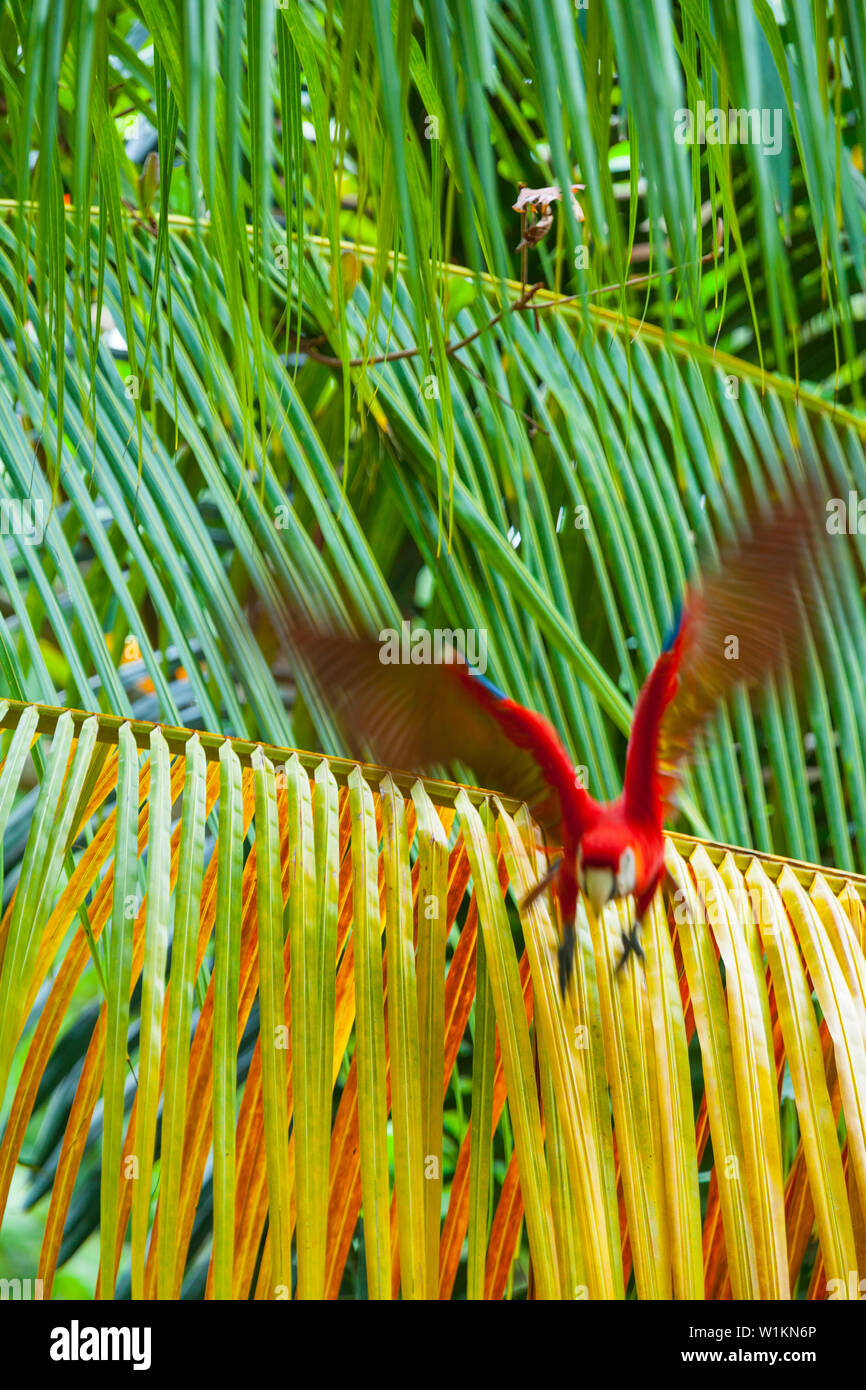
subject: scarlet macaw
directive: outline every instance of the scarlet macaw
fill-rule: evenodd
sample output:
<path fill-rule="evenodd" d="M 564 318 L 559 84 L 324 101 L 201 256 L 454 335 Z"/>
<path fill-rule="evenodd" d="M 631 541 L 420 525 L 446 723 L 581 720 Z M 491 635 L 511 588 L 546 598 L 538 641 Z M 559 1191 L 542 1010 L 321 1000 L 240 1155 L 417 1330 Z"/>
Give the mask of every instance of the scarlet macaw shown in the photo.
<path fill-rule="evenodd" d="M 820 504 L 811 488 L 773 515 L 758 517 L 723 549 L 717 571 L 686 591 L 677 623 L 638 695 L 628 744 L 622 794 L 608 804 L 598 801 L 577 781 L 574 763 L 555 730 L 542 716 L 516 703 L 484 677 L 454 660 L 440 665 L 383 664 L 380 640 L 315 629 L 289 614 L 289 635 L 328 701 L 375 759 L 387 767 L 418 772 L 457 761 L 472 769 L 480 785 L 528 802 L 537 823 L 553 835 L 562 853 L 524 902 L 524 906 L 551 884 L 559 904 L 563 935 L 558 955 L 560 985 L 564 994 L 572 971 L 578 891 L 583 892 L 598 915 L 611 900 L 634 897 L 633 928 L 622 932 L 622 967 L 631 952 L 644 959 L 638 928 L 664 874 L 664 825 L 682 769 L 717 702 L 739 684 L 753 685 L 777 672 L 785 657 L 796 658 L 803 644 L 803 598 L 808 601 L 814 572 L 807 569 L 808 539 Z"/>

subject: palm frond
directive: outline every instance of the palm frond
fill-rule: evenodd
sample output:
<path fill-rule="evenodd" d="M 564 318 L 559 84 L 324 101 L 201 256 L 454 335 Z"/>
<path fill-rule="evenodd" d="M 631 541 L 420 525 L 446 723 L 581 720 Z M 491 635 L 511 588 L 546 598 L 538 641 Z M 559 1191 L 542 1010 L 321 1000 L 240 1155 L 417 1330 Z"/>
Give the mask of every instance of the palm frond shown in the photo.
<path fill-rule="evenodd" d="M 96 1011 L 76 1054 L 84 1059 L 54 1151 L 34 1160 L 55 1167 L 38 1275 L 50 1294 L 71 1210 L 95 1181 L 102 1195 L 100 1287 L 163 1297 L 198 1290 L 210 1297 L 333 1297 L 360 1275 L 372 1297 L 451 1296 L 468 1223 L 473 1231 L 466 1277 L 469 1295 L 503 1297 L 515 1255 L 529 1259 L 536 1297 L 622 1297 L 630 1283 L 645 1298 L 836 1296 L 863 1262 L 858 1214 L 866 1197 L 864 878 L 670 836 L 671 893 L 649 915 L 646 972 L 614 968 L 626 908 L 579 916 L 575 980 L 563 1005 L 556 980 L 557 925 L 542 897 L 518 921 L 516 907 L 546 861 L 527 810 L 435 781 L 401 788 L 389 774 L 280 749 L 6 702 L 0 726 L 15 733 L 0 779 L 0 802 L 19 777 L 31 738 L 51 739 L 46 762 L 63 783 L 30 826 L 23 876 L 2 921 L 3 1079 L 21 1056 L 0 1156 L 1 1206 L 39 1105 L 46 1068 L 71 1065 L 62 1031 L 72 990 L 88 990 Z M 473 1120 L 441 1127 L 474 1005 Z M 112 772 L 85 801 L 80 790 L 99 739 L 118 749 Z M 105 998 L 75 914 L 83 905 L 107 965 Z M 38 890 L 41 906 L 25 939 L 21 905 Z M 257 1036 L 244 1060 L 242 1043 L 257 1011 Z M 62 849 L 77 850 L 73 874 L 62 871 Z M 102 1125 L 91 1128 L 104 1076 Z M 146 866 L 145 896 L 129 891 Z M 216 808 L 218 834 L 205 830 Z"/>

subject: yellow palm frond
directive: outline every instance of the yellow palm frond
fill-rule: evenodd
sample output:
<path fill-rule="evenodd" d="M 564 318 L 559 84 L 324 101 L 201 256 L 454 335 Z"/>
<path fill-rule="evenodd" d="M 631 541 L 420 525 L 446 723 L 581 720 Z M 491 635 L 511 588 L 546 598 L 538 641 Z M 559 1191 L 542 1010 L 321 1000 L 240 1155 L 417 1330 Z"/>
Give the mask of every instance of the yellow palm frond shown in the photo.
<path fill-rule="evenodd" d="M 212 1215 L 205 1297 L 336 1298 L 361 1229 L 368 1296 L 451 1297 L 468 1235 L 467 1296 L 500 1298 L 515 1290 L 515 1269 L 529 1270 L 529 1292 L 537 1298 L 733 1298 L 856 1297 L 866 1270 L 866 878 L 674 835 L 667 842 L 668 885 L 645 922 L 647 966 L 614 970 L 626 906 L 579 914 L 575 972 L 565 1001 L 559 997 L 555 951 L 559 928 L 544 897 L 519 916 L 517 905 L 547 862 L 527 810 L 478 790 L 243 741 L 8 701 L 1 704 L 0 830 L 4 830 L 34 738 L 49 744 L 19 881 L 0 925 L 0 1100 L 9 1110 L 0 1150 L 0 1213 L 5 1208 L 47 1065 L 74 1005 L 89 987 L 101 1003 L 71 1103 L 46 1214 L 38 1273 L 49 1296 L 95 1110 L 102 1094 L 100 1295 L 111 1296 L 122 1274 L 138 1297 L 178 1297 L 211 1160 Z M 454 1077 L 471 1039 L 471 1119 Z M 238 1050 L 256 1009 L 259 1023 L 249 1065 L 239 1078 Z"/>

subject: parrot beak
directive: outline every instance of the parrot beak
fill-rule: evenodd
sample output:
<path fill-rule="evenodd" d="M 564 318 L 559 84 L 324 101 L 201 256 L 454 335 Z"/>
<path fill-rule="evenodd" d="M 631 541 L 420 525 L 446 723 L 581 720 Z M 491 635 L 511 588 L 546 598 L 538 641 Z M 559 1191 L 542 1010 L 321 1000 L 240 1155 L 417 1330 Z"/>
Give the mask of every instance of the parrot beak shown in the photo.
<path fill-rule="evenodd" d="M 606 904 L 612 896 L 614 887 L 614 871 L 608 867 L 597 867 L 585 866 L 584 871 L 584 890 L 592 906 L 596 916 L 600 916 Z"/>

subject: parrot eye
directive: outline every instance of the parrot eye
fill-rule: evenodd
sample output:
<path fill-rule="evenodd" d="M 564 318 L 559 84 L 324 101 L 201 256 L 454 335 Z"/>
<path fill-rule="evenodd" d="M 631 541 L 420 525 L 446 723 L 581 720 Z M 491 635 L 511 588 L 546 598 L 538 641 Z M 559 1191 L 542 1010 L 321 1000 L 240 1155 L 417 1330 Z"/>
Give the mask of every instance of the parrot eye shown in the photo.
<path fill-rule="evenodd" d="M 616 892 L 618 897 L 628 896 L 634 891 L 636 879 L 636 866 L 635 853 L 632 846 L 627 845 L 623 850 L 619 860 L 616 878 Z"/>

